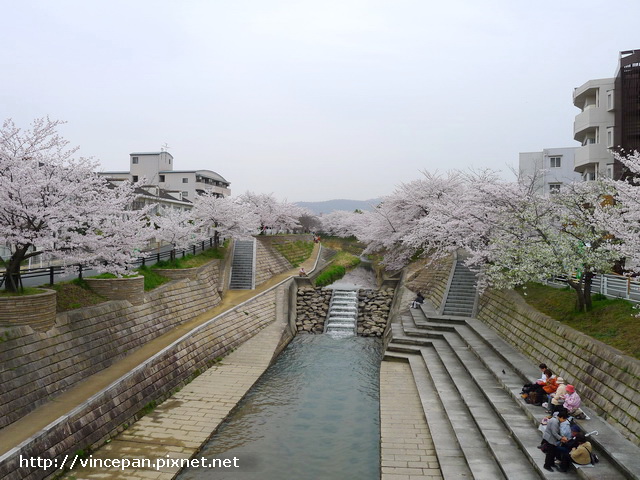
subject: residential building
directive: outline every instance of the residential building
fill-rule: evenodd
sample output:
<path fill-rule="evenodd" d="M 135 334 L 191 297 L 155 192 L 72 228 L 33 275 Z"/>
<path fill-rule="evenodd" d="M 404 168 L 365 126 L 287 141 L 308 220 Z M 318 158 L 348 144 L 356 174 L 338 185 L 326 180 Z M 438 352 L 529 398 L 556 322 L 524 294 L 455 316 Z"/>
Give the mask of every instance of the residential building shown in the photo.
<path fill-rule="evenodd" d="M 136 182 L 145 179 L 145 185 L 156 186 L 161 190 L 167 192 L 179 192 L 180 200 L 187 200 L 192 201 L 198 194 L 209 193 L 222 197 L 230 195 L 230 183 L 216 172 L 204 169 L 198 170 L 174 170 L 174 160 L 172 155 L 167 151 L 130 153 L 130 171 L 122 171 L 100 172 L 101 175 L 108 177 L 111 181 L 126 180 Z"/>
<path fill-rule="evenodd" d="M 623 152 L 640 151 L 640 50 L 630 50 L 621 52 L 618 72 L 615 81 L 615 93 L 613 99 L 613 107 L 615 118 L 615 127 L 613 137 L 615 147 Z"/>
<path fill-rule="evenodd" d="M 613 108 L 614 78 L 590 80 L 581 86 L 574 89 L 573 98 L 573 104 L 582 111 L 575 117 L 574 126 L 574 140 L 581 143 L 575 153 L 575 170 L 582 175 L 583 180 L 594 180 L 600 176 L 612 177 L 614 161 L 611 150 L 614 144 L 613 135 L 615 120 Z"/>
<path fill-rule="evenodd" d="M 584 180 L 593 180 L 601 176 L 620 178 L 622 174 L 621 165 L 614 160 L 613 151 L 628 152 L 640 149 L 640 50 L 620 51 L 618 70 L 615 77 L 595 80 L 590 80 L 573 91 L 573 104 L 581 110 L 574 120 L 574 139 L 582 144 L 575 153 L 575 170 L 581 173 Z"/>
<path fill-rule="evenodd" d="M 549 148 L 536 152 L 523 152 L 519 154 L 519 174 L 525 179 L 533 179 L 536 190 L 536 193 L 544 195 L 560 192 L 566 184 L 574 182 L 581 181 L 582 177 L 580 173 L 574 171 L 574 159 L 575 153 L 578 147 L 564 147 L 562 148 Z"/>

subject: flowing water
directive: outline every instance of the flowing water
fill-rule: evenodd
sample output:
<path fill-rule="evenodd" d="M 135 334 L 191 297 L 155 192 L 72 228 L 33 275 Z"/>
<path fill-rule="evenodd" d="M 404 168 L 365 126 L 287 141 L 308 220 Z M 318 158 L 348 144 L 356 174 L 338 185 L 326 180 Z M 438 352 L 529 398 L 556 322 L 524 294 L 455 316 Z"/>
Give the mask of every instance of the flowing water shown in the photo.
<path fill-rule="evenodd" d="M 370 480 L 380 477 L 379 463 L 379 368 L 382 355 L 382 346 L 380 340 L 360 337 L 334 338 L 328 335 L 299 335 L 289 345 L 249 392 L 199 454 L 198 458 L 237 459 L 238 467 L 208 469 L 194 468 L 183 471 L 178 478 L 182 480 L 192 479 L 331 480 Z"/>

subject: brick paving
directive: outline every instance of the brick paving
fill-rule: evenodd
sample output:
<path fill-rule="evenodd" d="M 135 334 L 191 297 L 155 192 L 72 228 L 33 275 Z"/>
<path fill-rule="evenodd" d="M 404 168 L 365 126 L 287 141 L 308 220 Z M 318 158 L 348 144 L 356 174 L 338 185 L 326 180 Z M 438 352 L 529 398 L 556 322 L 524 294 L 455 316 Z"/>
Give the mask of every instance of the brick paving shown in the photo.
<path fill-rule="evenodd" d="M 381 468 L 382 480 L 416 480 L 420 479 L 437 480 L 443 479 L 431 437 L 410 367 L 406 362 L 382 361 L 380 379 Z"/>
<path fill-rule="evenodd" d="M 209 369 L 118 436 L 109 443 L 92 454 L 94 460 L 155 458 L 170 459 L 187 459 L 193 456 L 267 368 L 286 326 L 285 321 L 278 321 L 269 325 L 226 357 L 218 364 Z M 68 480 L 97 479 L 155 479 L 170 480 L 181 470 L 176 467 L 164 468 L 159 471 L 141 468 L 124 470 L 86 467 L 72 470 L 64 478 Z"/>

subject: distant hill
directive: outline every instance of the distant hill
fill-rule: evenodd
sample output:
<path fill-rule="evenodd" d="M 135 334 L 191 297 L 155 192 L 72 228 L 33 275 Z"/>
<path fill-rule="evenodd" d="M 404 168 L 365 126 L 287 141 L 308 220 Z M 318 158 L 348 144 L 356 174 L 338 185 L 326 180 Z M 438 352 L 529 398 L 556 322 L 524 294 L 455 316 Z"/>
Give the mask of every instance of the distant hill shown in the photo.
<path fill-rule="evenodd" d="M 380 203 L 381 199 L 377 197 L 376 199 L 362 200 L 337 199 L 317 202 L 296 202 L 296 205 L 306 208 L 318 215 L 328 213 L 337 210 L 353 211 L 357 209 L 365 211 L 366 210 L 371 210 Z"/>

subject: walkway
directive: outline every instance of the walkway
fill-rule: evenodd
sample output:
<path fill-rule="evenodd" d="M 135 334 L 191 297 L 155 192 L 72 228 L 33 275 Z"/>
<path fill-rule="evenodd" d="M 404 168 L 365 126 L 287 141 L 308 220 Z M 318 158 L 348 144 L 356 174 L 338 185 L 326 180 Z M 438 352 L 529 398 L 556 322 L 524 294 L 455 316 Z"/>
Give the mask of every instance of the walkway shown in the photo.
<path fill-rule="evenodd" d="M 298 269 L 293 269 L 275 276 L 254 290 L 228 291 L 219 305 L 214 308 L 175 328 L 169 332 L 149 342 L 126 357 L 100 372 L 88 378 L 69 390 L 15 422 L 0 431 L 0 454 L 7 452 L 35 434 L 60 417 L 69 412 L 131 370 L 195 328 L 218 315 L 227 311 L 274 286 L 290 277 L 298 275 Z M 320 251 L 320 244 L 314 244 L 314 249 L 310 258 L 302 264 L 307 271 L 311 271 Z M 260 332 L 265 333 L 271 329 L 271 326 Z"/>
<path fill-rule="evenodd" d="M 147 459 L 151 460 L 188 459 L 195 455 L 230 412 L 268 367 L 284 330 L 288 327 L 285 319 L 281 319 L 265 328 L 223 359 L 221 363 L 209 369 L 118 436 L 112 442 L 93 453 L 92 458 L 100 461 L 108 459 Z M 131 468 L 123 470 L 116 468 L 76 468 L 63 478 L 70 480 L 97 479 L 172 479 L 180 470 L 179 465 L 160 468 Z M 238 464 L 242 469 L 242 458 Z"/>
<path fill-rule="evenodd" d="M 425 420 L 424 414 L 410 366 L 406 363 L 389 361 L 383 361 L 381 365 L 380 380 L 381 468 L 382 480 L 415 480 L 419 479 L 442 480 L 442 476 L 430 432 Z"/>

